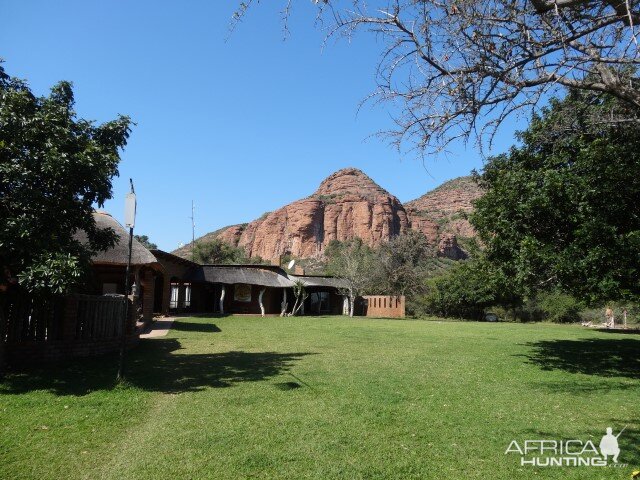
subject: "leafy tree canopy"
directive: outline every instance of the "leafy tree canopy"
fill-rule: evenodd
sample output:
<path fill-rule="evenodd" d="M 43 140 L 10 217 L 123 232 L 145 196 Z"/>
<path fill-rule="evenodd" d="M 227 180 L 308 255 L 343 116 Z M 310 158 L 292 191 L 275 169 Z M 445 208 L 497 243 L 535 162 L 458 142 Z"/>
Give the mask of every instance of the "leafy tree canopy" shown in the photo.
<path fill-rule="evenodd" d="M 413 230 L 409 231 L 381 244 L 378 254 L 380 266 L 379 271 L 380 277 L 378 283 L 381 293 L 412 296 L 424 290 L 425 280 L 429 275 L 431 263 L 436 255 L 435 246 L 429 244 L 424 234 Z"/>
<path fill-rule="evenodd" d="M 572 294 L 582 301 L 591 303 L 608 299 L 637 298 L 640 293 L 640 130 L 633 122 L 605 122 L 594 126 L 593 118 L 607 118 L 628 108 L 612 96 L 597 96 L 588 92 L 573 90 L 562 100 L 553 100 L 519 137 L 523 145 L 512 148 L 509 153 L 490 159 L 479 178 L 487 193 L 477 202 L 472 221 L 486 247 L 487 258 L 513 281 L 513 286 L 525 295 L 533 295 L 542 290 L 559 290 Z"/>
<path fill-rule="evenodd" d="M 355 299 L 359 296 L 368 293 L 375 287 L 375 279 L 378 275 L 379 263 L 375 252 L 358 237 L 348 241 L 342 242 L 333 239 L 324 251 L 327 261 L 326 270 L 328 274 L 340 277 L 346 282 L 345 294 L 349 296 L 349 315 L 354 316 Z"/>
<path fill-rule="evenodd" d="M 510 306 L 519 303 L 520 299 L 513 295 L 513 290 L 506 278 L 491 262 L 482 256 L 473 259 L 456 263 L 447 272 L 428 281 L 428 290 L 426 295 L 422 300 L 424 309 L 430 313 L 446 317 L 455 317 L 479 320 L 483 317 L 486 308 L 496 305 Z"/>
<path fill-rule="evenodd" d="M 154 249 L 158 249 L 158 245 L 150 241 L 149 237 L 146 235 L 134 235 L 134 238 L 139 242 L 146 248 L 150 250 Z"/>
<path fill-rule="evenodd" d="M 72 85 L 68 82 L 60 82 L 52 88 L 49 97 L 36 97 L 25 82 L 9 76 L 0 63 L 0 217 L 2 226 L 0 230 L 0 260 L 19 276 L 22 285 L 34 291 L 64 292 L 76 285 L 89 261 L 91 252 L 106 249 L 114 242 L 114 232 L 97 229 L 92 214 L 94 205 L 102 206 L 112 195 L 112 178 L 117 175 L 121 149 L 126 145 L 130 130 L 130 118 L 120 115 L 114 120 L 98 125 L 91 121 L 76 118 Z M 82 245 L 73 235 L 80 230 L 86 231 L 88 242 Z"/>
<path fill-rule="evenodd" d="M 249 258 L 243 248 L 235 247 L 219 239 L 214 239 L 209 241 L 196 242 L 193 251 L 193 261 L 203 264 L 248 264 L 252 263 L 259 264 L 263 263 L 263 259 L 259 257 Z"/>

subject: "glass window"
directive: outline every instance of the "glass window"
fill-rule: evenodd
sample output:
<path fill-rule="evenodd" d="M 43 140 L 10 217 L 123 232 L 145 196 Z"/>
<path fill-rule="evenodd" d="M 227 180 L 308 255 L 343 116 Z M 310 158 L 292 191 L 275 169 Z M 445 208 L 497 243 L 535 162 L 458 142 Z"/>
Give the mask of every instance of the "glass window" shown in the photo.
<path fill-rule="evenodd" d="M 191 306 L 191 285 L 189 284 L 184 284 L 185 290 L 184 303 L 184 307 L 187 308 Z"/>
<path fill-rule="evenodd" d="M 177 309 L 179 306 L 179 284 L 175 283 L 171 284 L 171 288 L 170 305 L 169 304 L 170 309 Z"/>

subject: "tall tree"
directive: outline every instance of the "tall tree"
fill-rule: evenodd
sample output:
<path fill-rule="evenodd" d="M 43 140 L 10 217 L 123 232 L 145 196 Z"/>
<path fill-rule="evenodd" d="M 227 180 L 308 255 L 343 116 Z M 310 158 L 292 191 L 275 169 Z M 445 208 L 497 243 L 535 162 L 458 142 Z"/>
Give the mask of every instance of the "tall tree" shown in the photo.
<path fill-rule="evenodd" d="M 511 149 L 509 153 L 490 159 L 479 178 L 487 193 L 477 202 L 472 221 L 486 247 L 487 258 L 503 272 L 523 294 L 532 295 L 541 290 L 562 290 L 588 302 L 621 298 L 638 298 L 640 292 L 640 130 L 636 124 L 623 122 L 594 125 L 593 118 L 606 118 L 611 111 L 623 114 L 628 106 L 613 96 L 600 96 L 590 92 L 571 90 L 565 99 L 552 101 L 550 106 L 534 118 L 529 128 L 519 135 L 522 145 Z"/>
<path fill-rule="evenodd" d="M 378 283 L 382 292 L 389 294 L 414 296 L 424 290 L 426 278 L 428 274 L 429 261 L 436 257 L 434 247 L 430 246 L 423 233 L 410 230 L 403 234 L 395 237 L 381 245 L 378 254 L 380 265 L 380 278 Z"/>
<path fill-rule="evenodd" d="M 108 248 L 114 242 L 114 232 L 97 229 L 92 213 L 94 205 L 102 206 L 112 195 L 112 178 L 117 175 L 121 149 L 126 145 L 130 130 L 130 120 L 126 115 L 100 125 L 76 117 L 72 85 L 68 82 L 60 82 L 52 88 L 49 97 L 37 97 L 30 90 L 26 82 L 9 76 L 0 63 L 0 260 L 19 276 L 21 285 L 32 290 L 63 293 L 76 284 L 89 260 L 91 252 Z M 81 244 L 73 235 L 80 230 L 87 232 L 88 244 Z"/>
<path fill-rule="evenodd" d="M 422 151 L 443 148 L 454 139 L 475 137 L 480 142 L 491 141 L 499 125 L 510 115 L 545 102 L 548 95 L 561 86 L 614 96 L 634 108 L 626 120 L 638 121 L 640 93 L 622 74 L 627 67 L 640 65 L 640 54 L 636 38 L 640 28 L 640 0 L 342 0 L 314 0 L 329 36 L 342 35 L 349 37 L 363 30 L 374 34 L 382 42 L 383 50 L 376 72 L 378 88 L 370 98 L 400 107 L 396 116 L 397 130 L 389 132 L 392 143 L 400 147 L 405 141 Z M 251 4 L 261 0 L 243 0 L 234 17 L 234 24 L 240 20 Z M 283 0 L 285 19 L 293 2 Z"/>
<path fill-rule="evenodd" d="M 325 254 L 327 258 L 327 265 L 326 269 L 327 273 L 342 278 L 346 283 L 344 294 L 348 295 L 349 301 L 349 317 L 354 315 L 355 302 L 357 297 L 365 293 L 371 286 L 373 280 L 377 274 L 376 270 L 378 266 L 375 254 L 359 237 L 346 242 L 332 241 L 327 247 Z"/>

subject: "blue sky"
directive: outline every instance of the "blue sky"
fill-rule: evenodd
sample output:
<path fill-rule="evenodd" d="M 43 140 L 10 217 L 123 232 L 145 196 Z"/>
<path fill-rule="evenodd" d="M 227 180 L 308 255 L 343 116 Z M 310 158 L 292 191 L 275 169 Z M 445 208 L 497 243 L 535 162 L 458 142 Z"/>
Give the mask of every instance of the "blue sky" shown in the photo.
<path fill-rule="evenodd" d="M 448 158 L 428 158 L 425 165 L 413 156 L 402 156 L 373 134 L 392 125 L 386 106 L 368 106 L 358 112 L 358 103 L 374 89 L 374 70 L 381 47 L 373 36 L 359 35 L 353 42 L 333 41 L 322 50 L 323 31 L 314 27 L 314 11 L 310 2 L 298 2 L 290 22 L 291 37 L 284 41 L 279 11 L 272 0 L 250 11 L 244 22 L 229 37 L 229 23 L 236 1 L 178 1 L 0 0 L 0 52 L 8 74 L 26 79 L 37 94 L 44 94 L 59 80 L 73 81 L 78 115 L 101 122 L 126 113 L 137 123 L 122 157 L 120 176 L 114 180 L 114 197 L 104 207 L 121 221 L 129 176 L 134 179 L 138 200 L 137 234 L 146 234 L 163 249 L 171 251 L 191 238 L 190 212 L 192 199 L 196 206 L 196 236 L 232 223 L 245 222 L 313 192 L 323 178 L 339 168 L 358 167 L 402 201 L 412 200 L 447 180 L 482 167 L 481 154 L 472 146 L 456 145 Z M 506 150 L 513 142 L 514 122 L 502 128 L 494 152 Z"/>

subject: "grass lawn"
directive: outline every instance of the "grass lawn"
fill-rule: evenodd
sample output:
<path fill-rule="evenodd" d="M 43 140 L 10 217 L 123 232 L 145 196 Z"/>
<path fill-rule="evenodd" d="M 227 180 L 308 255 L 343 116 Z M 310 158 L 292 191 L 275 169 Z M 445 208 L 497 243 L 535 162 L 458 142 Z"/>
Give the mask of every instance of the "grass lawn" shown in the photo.
<path fill-rule="evenodd" d="M 0 386 L 0 479 L 198 479 L 279 478 L 350 479 L 369 478 L 427 479 L 472 478 L 495 479 L 543 478 L 572 479 L 628 478 L 640 465 L 640 342 L 636 335 L 597 332 L 573 326 L 504 324 L 328 318 L 226 318 L 181 318 L 166 337 L 146 340 L 128 354 L 127 384 L 115 386 L 116 356 L 111 356 L 9 375 Z M 504 453 L 511 440 L 540 439 L 580 439 L 598 444 L 608 425 L 616 432 L 627 426 L 620 439 L 622 467 L 521 467 L 519 456 Z"/>

